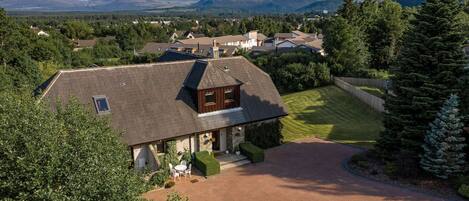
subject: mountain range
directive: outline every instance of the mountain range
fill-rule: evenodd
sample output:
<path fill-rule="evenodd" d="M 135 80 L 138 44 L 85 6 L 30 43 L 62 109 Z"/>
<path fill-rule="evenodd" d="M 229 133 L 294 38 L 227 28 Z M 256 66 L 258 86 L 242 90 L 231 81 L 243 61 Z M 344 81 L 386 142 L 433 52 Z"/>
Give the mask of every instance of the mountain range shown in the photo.
<path fill-rule="evenodd" d="M 20 10 L 43 11 L 108 11 L 131 10 L 153 9 L 160 8 L 183 7 L 192 5 L 198 2 L 198 0 L 0 0 L 0 6 L 8 10 Z"/>
<path fill-rule="evenodd" d="M 343 0 L 0 0 L 0 6 L 8 10 L 52 11 L 108 11 L 131 10 L 156 9 L 176 7 L 185 7 L 196 8 L 200 10 L 211 9 L 234 9 L 254 11 L 265 12 L 274 12 L 278 11 L 283 12 L 304 11 L 336 10 L 342 4 Z M 404 5 L 411 6 L 420 4 L 423 0 L 397 0 Z"/>

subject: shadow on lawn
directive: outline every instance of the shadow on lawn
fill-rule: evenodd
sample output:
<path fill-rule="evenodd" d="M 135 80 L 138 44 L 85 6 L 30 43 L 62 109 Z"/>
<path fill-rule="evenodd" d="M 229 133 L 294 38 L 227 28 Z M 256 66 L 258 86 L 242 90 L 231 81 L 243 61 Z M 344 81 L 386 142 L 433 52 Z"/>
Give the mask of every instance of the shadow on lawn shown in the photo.
<path fill-rule="evenodd" d="M 363 198 L 353 197 L 364 200 L 368 198 L 388 200 L 422 200 L 425 195 L 412 192 L 405 189 L 398 188 L 364 179 L 351 174 L 344 170 L 342 166 L 343 161 L 354 154 L 359 152 L 359 150 L 351 147 L 333 143 L 316 140 L 305 140 L 308 142 L 290 143 L 266 151 L 266 161 L 261 163 L 244 166 L 238 170 L 240 174 L 244 176 L 267 175 L 282 179 L 281 184 L 272 184 L 284 189 L 280 192 L 273 192 L 273 194 L 280 193 L 281 196 L 291 196 L 291 200 L 301 200 L 313 195 L 314 192 L 324 196 L 331 196 L 328 200 L 338 199 L 343 200 L 351 199 L 344 196 L 363 196 Z"/>
<path fill-rule="evenodd" d="M 322 103 L 323 104 L 309 106 L 303 109 L 301 113 L 296 113 L 294 120 L 301 121 L 306 125 L 329 126 L 329 130 L 325 129 L 318 131 L 323 133 L 312 133 L 313 135 L 318 134 L 323 135 L 318 137 L 329 140 L 336 141 L 347 144 L 360 146 L 369 148 L 373 146 L 375 140 L 378 136 L 381 129 L 381 115 L 357 99 L 349 95 L 340 89 L 336 88 L 318 88 L 319 98 L 313 101 Z M 331 98 L 331 93 L 336 93 L 334 98 Z M 332 89 L 340 91 L 335 92 L 331 92 Z"/>

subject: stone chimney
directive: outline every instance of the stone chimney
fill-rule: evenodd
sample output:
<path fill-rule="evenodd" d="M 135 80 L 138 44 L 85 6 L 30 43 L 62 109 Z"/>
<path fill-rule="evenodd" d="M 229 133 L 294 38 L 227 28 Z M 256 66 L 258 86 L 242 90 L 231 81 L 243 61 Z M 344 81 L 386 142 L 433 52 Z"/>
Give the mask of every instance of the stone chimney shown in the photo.
<path fill-rule="evenodd" d="M 213 59 L 218 59 L 220 55 L 219 50 L 219 46 L 218 48 L 216 40 L 213 40 L 213 45 L 210 50 L 211 51 L 211 55 Z"/>

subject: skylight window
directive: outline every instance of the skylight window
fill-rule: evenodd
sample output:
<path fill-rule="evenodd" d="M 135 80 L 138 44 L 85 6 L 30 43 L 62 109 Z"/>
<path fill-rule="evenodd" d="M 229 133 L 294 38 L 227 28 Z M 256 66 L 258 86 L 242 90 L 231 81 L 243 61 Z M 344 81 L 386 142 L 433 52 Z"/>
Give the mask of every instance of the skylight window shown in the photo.
<path fill-rule="evenodd" d="M 108 100 L 106 96 L 101 95 L 99 96 L 93 96 L 93 98 L 96 110 L 98 114 L 108 114 L 112 111 L 110 109 Z"/>

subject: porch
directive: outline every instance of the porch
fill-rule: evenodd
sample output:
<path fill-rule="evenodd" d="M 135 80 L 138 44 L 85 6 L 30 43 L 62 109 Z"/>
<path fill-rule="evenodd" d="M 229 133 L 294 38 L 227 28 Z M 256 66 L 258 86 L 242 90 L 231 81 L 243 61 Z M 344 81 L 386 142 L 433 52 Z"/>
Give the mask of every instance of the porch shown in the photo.
<path fill-rule="evenodd" d="M 223 153 L 216 153 L 215 155 L 216 161 L 217 159 L 220 163 L 220 168 L 222 171 L 227 169 L 244 165 L 251 163 L 247 157 L 243 155 L 239 154 L 240 155 L 235 154 L 227 153 L 229 154 Z"/>

